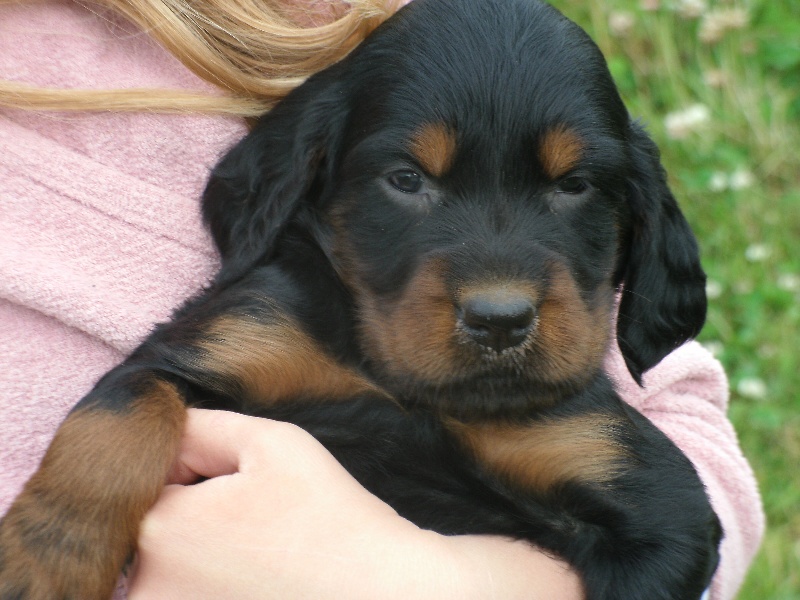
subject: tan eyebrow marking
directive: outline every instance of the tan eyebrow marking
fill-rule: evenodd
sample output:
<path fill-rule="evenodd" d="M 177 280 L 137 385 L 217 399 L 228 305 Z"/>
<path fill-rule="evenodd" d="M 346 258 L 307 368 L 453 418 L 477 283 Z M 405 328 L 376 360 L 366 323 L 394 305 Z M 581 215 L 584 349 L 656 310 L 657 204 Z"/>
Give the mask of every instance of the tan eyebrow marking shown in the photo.
<path fill-rule="evenodd" d="M 583 154 L 585 147 L 583 140 L 576 132 L 563 125 L 559 125 L 547 131 L 542 137 L 539 144 L 539 158 L 545 174 L 551 180 L 555 180 L 563 176 L 576 166 Z"/>
<path fill-rule="evenodd" d="M 452 129 L 441 123 L 429 123 L 422 126 L 411 138 L 410 149 L 421 165 L 429 174 L 439 177 L 446 173 L 452 166 L 456 151 L 456 139 Z"/>

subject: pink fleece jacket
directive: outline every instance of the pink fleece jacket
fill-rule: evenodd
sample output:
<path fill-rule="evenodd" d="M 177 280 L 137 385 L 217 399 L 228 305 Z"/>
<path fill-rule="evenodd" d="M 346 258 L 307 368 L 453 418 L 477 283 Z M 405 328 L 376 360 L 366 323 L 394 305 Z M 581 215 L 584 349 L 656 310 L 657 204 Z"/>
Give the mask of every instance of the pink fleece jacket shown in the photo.
<path fill-rule="evenodd" d="M 210 166 L 246 131 L 238 120 L 215 117 L 144 114 L 66 114 L 0 111 L 0 515 L 35 468 L 61 419 L 102 374 L 114 366 L 146 336 L 154 323 L 168 319 L 172 310 L 209 280 L 217 267 L 217 257 L 199 216 L 198 199 Z M 646 376 L 643 390 L 632 381 L 618 352 L 611 352 L 607 365 L 625 400 L 640 410 L 677 443 L 696 464 L 725 527 L 721 566 L 712 587 L 712 600 L 730 599 L 735 595 L 763 535 L 764 519 L 755 480 L 726 415 L 728 384 L 720 365 L 699 344 L 689 343 L 672 354 Z M 113 88 L 121 87 L 210 88 L 147 36 L 106 13 L 95 12 L 70 1 L 0 5 L 0 77 L 49 86 Z"/>

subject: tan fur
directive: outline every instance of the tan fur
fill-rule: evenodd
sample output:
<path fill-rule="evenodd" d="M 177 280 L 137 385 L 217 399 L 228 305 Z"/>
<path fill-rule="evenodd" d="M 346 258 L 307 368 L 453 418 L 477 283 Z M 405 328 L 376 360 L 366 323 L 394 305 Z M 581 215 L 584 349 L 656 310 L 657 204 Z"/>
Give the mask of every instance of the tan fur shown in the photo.
<path fill-rule="evenodd" d="M 546 176 L 551 180 L 555 180 L 563 176 L 575 167 L 582 156 L 584 151 L 584 143 L 575 131 L 559 126 L 546 132 L 540 141 L 539 148 L 539 158 Z"/>
<path fill-rule="evenodd" d="M 399 376 L 411 374 L 417 379 L 435 382 L 446 379 L 458 365 L 457 348 L 455 338 L 456 315 L 452 300 L 444 285 L 443 266 L 439 261 L 432 261 L 422 266 L 398 301 L 391 304 L 375 302 L 371 297 L 364 295 L 362 311 L 363 332 L 369 355 L 380 358 L 392 373 Z"/>
<path fill-rule="evenodd" d="M 359 271 L 359 262 L 358 257 L 348 240 L 348 229 L 346 211 L 351 210 L 354 202 L 350 201 L 333 207 L 328 217 L 328 222 L 333 233 L 332 244 L 332 259 L 331 263 L 341 281 L 353 294 L 358 295 L 360 285 L 355 274 Z"/>
<path fill-rule="evenodd" d="M 451 168 L 456 152 L 456 140 L 452 131 L 446 126 L 442 124 L 426 124 L 412 136 L 410 148 L 412 152 L 426 172 L 436 177 L 441 177 Z"/>
<path fill-rule="evenodd" d="M 546 492 L 558 484 L 570 481 L 598 485 L 610 483 L 624 468 L 627 452 L 617 441 L 614 433 L 621 425 L 612 415 L 588 414 L 557 420 L 549 420 L 522 425 L 503 423 L 473 423 L 467 424 L 452 420 L 448 422 L 448 427 L 474 454 L 477 460 L 506 481 L 523 488 Z"/>
<path fill-rule="evenodd" d="M 535 340 L 545 361 L 549 380 L 556 381 L 568 378 L 584 372 L 590 377 L 601 364 L 607 348 L 611 317 L 610 313 L 611 302 L 600 302 L 598 310 L 590 310 L 581 297 L 575 282 L 564 268 L 556 271 L 552 277 L 544 300 L 539 307 L 539 318 Z"/>
<path fill-rule="evenodd" d="M 592 376 L 601 365 L 606 349 L 610 325 L 610 302 L 599 302 L 597 310 L 590 310 L 582 299 L 575 283 L 567 271 L 554 268 L 548 287 L 541 289 L 532 282 L 518 280 L 475 282 L 451 293 L 444 284 L 446 264 L 443 260 L 432 260 L 422 265 L 400 298 L 394 302 L 377 302 L 365 293 L 360 299 L 362 310 L 362 330 L 369 355 L 380 359 L 394 376 L 410 376 L 429 383 L 442 383 L 459 376 L 469 376 L 480 364 L 479 350 L 468 343 L 459 329 L 455 306 L 477 294 L 498 297 L 523 295 L 539 306 L 531 338 L 513 350 L 521 361 L 530 363 L 536 369 L 537 377 L 550 382 Z M 537 401 L 547 403 L 543 395 Z"/>
<path fill-rule="evenodd" d="M 55 590 L 69 598 L 109 598 L 116 578 L 135 547 L 141 520 L 158 497 L 177 452 L 185 420 L 184 402 L 173 384 L 153 380 L 148 391 L 135 400 L 129 409 L 120 411 L 88 408 L 71 413 L 58 430 L 38 470 L 29 481 L 5 518 L 1 541 L 6 553 L 3 566 L 11 581 L 32 581 L 35 587 L 25 596 L 26 600 L 51 600 L 50 591 Z"/>
<path fill-rule="evenodd" d="M 339 364 L 322 350 L 310 337 L 284 318 L 268 325 L 248 317 L 224 316 L 217 319 L 207 331 L 200 346 L 204 352 L 201 368 L 239 382 L 250 400 L 267 404 L 304 396 L 328 399 L 347 398 L 363 392 L 381 393 L 376 387 L 352 370 Z"/>

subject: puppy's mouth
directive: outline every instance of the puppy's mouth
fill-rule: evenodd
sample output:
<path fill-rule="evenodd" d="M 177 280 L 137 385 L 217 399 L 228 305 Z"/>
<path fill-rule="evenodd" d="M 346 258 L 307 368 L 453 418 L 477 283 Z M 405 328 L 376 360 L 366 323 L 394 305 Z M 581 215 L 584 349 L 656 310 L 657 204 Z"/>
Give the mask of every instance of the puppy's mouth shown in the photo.
<path fill-rule="evenodd" d="M 580 357 L 554 349 L 548 339 L 548 323 L 535 315 L 521 331 L 492 332 L 476 331 L 460 322 L 451 329 L 451 344 L 438 347 L 436 338 L 429 347 L 423 342 L 402 357 L 388 362 L 373 363 L 379 383 L 407 407 L 431 410 L 462 420 L 477 418 L 510 418 L 553 406 L 561 400 L 579 391 L 595 376 L 601 365 L 599 358 L 586 359 L 584 352 L 589 345 L 577 340 L 569 345 L 574 347 Z M 598 358 L 603 353 L 593 352 Z"/>
<path fill-rule="evenodd" d="M 473 319 L 459 316 L 451 325 L 449 343 L 442 344 L 441 336 L 419 337 L 422 341 L 400 360 L 384 362 L 379 369 L 383 374 L 381 383 L 409 407 L 423 407 L 460 419 L 512 417 L 550 407 L 581 390 L 601 369 L 605 346 L 602 327 L 575 327 L 575 319 L 558 319 L 554 322 L 544 310 L 541 314 L 535 309 L 511 312 L 515 316 L 480 324 Z"/>
<path fill-rule="evenodd" d="M 511 360 L 493 359 L 488 360 L 484 368 L 477 370 L 468 376 L 433 383 L 416 380 L 412 378 L 393 378 L 384 384 L 396 394 L 403 404 L 412 409 L 425 409 L 466 421 L 477 418 L 511 418 L 553 406 L 561 399 L 577 391 L 586 382 L 578 381 L 546 382 L 521 369 Z"/>

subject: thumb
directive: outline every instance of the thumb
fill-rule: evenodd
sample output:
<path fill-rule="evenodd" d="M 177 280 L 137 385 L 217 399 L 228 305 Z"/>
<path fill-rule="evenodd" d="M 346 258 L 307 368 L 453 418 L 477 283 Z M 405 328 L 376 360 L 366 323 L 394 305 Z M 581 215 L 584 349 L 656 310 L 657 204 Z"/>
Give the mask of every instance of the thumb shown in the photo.
<path fill-rule="evenodd" d="M 191 484 L 202 478 L 210 478 L 233 474 L 239 471 L 241 455 L 247 440 L 251 438 L 255 426 L 262 424 L 265 420 L 225 411 L 196 409 L 188 409 L 185 429 L 177 457 L 168 477 L 168 484 Z"/>

